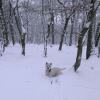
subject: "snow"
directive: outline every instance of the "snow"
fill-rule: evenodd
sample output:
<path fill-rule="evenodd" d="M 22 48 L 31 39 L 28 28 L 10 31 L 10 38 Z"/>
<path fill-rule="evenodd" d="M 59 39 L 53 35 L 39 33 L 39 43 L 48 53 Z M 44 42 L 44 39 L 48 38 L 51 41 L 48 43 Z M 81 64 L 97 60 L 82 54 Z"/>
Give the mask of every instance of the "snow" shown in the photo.
<path fill-rule="evenodd" d="M 81 23 L 82 23 L 82 19 L 78 19 L 78 22 Z"/>
<path fill-rule="evenodd" d="M 89 22 L 87 23 L 86 23 L 85 27 L 88 28 L 89 27 L 91 23 Z"/>
<path fill-rule="evenodd" d="M 0 57 L 0 100 L 100 100 L 100 60 L 96 56 L 92 56 L 90 60 L 85 60 L 85 47 L 84 50 L 82 60 L 82 64 L 77 73 L 74 72 L 72 66 L 73 66 L 75 62 L 76 54 L 77 50 L 75 46 L 69 47 L 65 45 L 62 51 L 58 51 L 58 45 L 56 45 L 52 47 L 48 46 L 48 57 L 44 59 L 43 52 L 43 45 L 27 45 L 26 48 L 26 55 L 25 57 L 20 54 L 21 52 L 21 48 L 18 44 L 13 47 L 12 44 L 8 47 L 2 57 Z M 66 68 L 62 75 L 56 78 L 49 78 L 45 76 L 45 65 L 46 61 L 48 62 L 52 62 L 54 67 Z M 52 85 L 51 81 L 53 81 Z"/>
<path fill-rule="evenodd" d="M 21 17 L 22 30 L 22 33 L 25 34 L 26 34 L 26 31 L 23 25 L 24 25 Z"/>
<path fill-rule="evenodd" d="M 24 35 L 26 32 L 25 28 L 22 26 L 22 31 Z"/>
<path fill-rule="evenodd" d="M 10 1 L 11 3 L 13 8 L 17 7 L 16 6 L 16 0 L 12 0 Z"/>

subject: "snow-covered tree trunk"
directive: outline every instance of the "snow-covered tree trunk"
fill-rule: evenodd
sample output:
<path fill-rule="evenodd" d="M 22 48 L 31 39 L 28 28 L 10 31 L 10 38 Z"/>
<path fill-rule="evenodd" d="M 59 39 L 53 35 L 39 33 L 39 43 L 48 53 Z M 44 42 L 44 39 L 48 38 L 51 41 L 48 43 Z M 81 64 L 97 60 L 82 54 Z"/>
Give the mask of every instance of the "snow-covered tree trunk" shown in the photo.
<path fill-rule="evenodd" d="M 90 55 L 91 56 L 93 49 L 93 37 L 94 35 L 92 34 L 95 34 L 93 30 L 94 30 L 94 26 L 93 28 L 94 24 L 94 19 L 96 15 L 96 12 L 94 12 L 94 2 L 92 8 L 93 10 L 91 12 L 91 16 L 95 16 L 94 17 L 89 28 L 88 35 L 87 46 L 86 55 L 86 59 L 89 59 Z"/>
<path fill-rule="evenodd" d="M 26 31 L 23 25 L 23 22 L 19 13 L 19 11 L 18 4 L 19 0 L 15 1 L 17 2 L 16 5 L 16 7 L 13 7 L 11 3 L 10 1 L 10 3 L 12 10 L 13 8 L 13 12 L 15 19 L 16 25 L 19 33 L 20 41 L 22 48 L 22 55 L 26 56 L 25 55 L 25 41 Z M 15 10 L 15 8 L 16 8 L 16 9 Z"/>
<path fill-rule="evenodd" d="M 3 47 L 4 49 L 3 51 L 4 51 L 6 46 L 8 46 L 9 42 L 8 35 L 7 23 L 6 22 L 4 13 L 2 0 L 0 0 L 0 13 L 1 19 L 0 20 L 3 20 L 1 22 L 3 30 L 2 29 L 3 33 L 2 31 L 4 43 Z"/>
<path fill-rule="evenodd" d="M 97 47 L 99 42 L 100 36 L 100 23 L 98 23 L 97 28 L 95 39 L 95 47 Z"/>
<path fill-rule="evenodd" d="M 69 46 L 73 45 L 72 44 L 73 36 L 74 27 L 74 23 L 75 15 L 73 15 L 73 17 L 71 19 L 71 30 L 70 35 Z"/>
<path fill-rule="evenodd" d="M 0 38 L 0 56 L 2 56 L 3 52 L 3 40 L 4 39 Z"/>
<path fill-rule="evenodd" d="M 15 45 L 15 42 L 14 31 L 12 23 L 10 23 L 10 30 L 12 42 L 13 45 Z"/>
<path fill-rule="evenodd" d="M 66 17 L 64 26 L 63 33 L 62 33 L 60 42 L 59 46 L 59 50 L 62 50 L 63 40 L 64 40 L 64 36 L 66 33 L 66 31 L 68 24 L 70 18 L 68 17 Z"/>
<path fill-rule="evenodd" d="M 100 41 L 99 39 L 98 48 L 98 57 L 100 57 Z"/>
<path fill-rule="evenodd" d="M 50 2 L 49 14 L 50 12 L 50 28 L 51 40 L 52 38 L 51 42 L 53 45 L 55 41 L 54 40 L 54 17 L 53 6 L 53 2 L 54 1 L 50 0 L 49 4 Z"/>
<path fill-rule="evenodd" d="M 75 14 L 73 14 L 73 16 L 71 18 L 71 30 L 70 35 L 69 46 L 71 46 L 73 41 L 73 35 L 75 34 L 72 34 L 76 32 L 74 32 L 75 26 L 74 28 L 75 20 Z M 76 5 L 75 4 L 75 0 L 72 0 L 72 6 Z"/>
<path fill-rule="evenodd" d="M 74 69 L 76 72 L 79 67 L 81 62 L 82 53 L 83 43 L 83 39 L 85 35 L 86 31 L 87 32 L 89 28 L 89 25 L 88 27 L 84 27 L 79 35 L 78 42 L 78 44 L 77 49 L 78 47 L 77 54 L 76 61 L 74 65 Z M 87 24 L 89 24 L 88 22 Z"/>
<path fill-rule="evenodd" d="M 47 38 L 48 38 L 46 34 L 45 35 L 45 31 L 44 27 L 45 29 L 44 24 L 45 20 L 44 13 L 44 0 L 42 0 L 42 15 L 40 16 L 42 16 L 41 20 L 42 24 L 42 30 L 44 41 L 44 52 L 43 50 L 44 54 L 44 57 L 47 57 Z M 49 27 L 50 29 L 50 26 Z M 50 31 L 50 30 L 49 29 L 49 31 Z M 48 34 L 49 34 L 49 33 L 48 32 Z"/>
<path fill-rule="evenodd" d="M 90 9 L 87 15 L 87 20 L 86 24 L 83 28 L 79 35 L 78 43 L 78 47 L 77 54 L 76 61 L 74 65 L 74 69 L 76 72 L 79 67 L 81 63 L 82 54 L 83 42 L 84 37 L 86 33 L 89 29 L 94 17 L 95 17 L 95 14 L 94 13 L 96 12 L 99 5 L 99 3 L 97 6 L 95 10 L 94 9 L 94 5 L 96 1 L 97 0 L 91 0 L 90 4 L 90 6 L 91 4 Z M 93 14 L 93 15 L 92 16 L 92 14 Z"/>
<path fill-rule="evenodd" d="M 71 17 L 75 12 L 76 11 L 74 7 L 74 9 L 72 8 L 69 15 L 68 16 L 65 10 L 65 14 L 65 21 L 63 31 L 61 35 L 61 38 L 59 46 L 59 50 L 62 50 L 63 40 L 64 42 L 64 37 L 66 33 L 66 28 L 67 30 L 68 23 Z M 64 9 L 66 9 L 65 5 L 64 4 L 64 3 L 59 0 L 57 0 L 59 4 L 61 4 L 62 5 Z"/>
<path fill-rule="evenodd" d="M 92 29 L 93 23 L 91 23 L 88 33 L 87 48 L 86 53 L 86 59 L 88 59 L 91 55 L 93 47 L 92 37 L 93 35 L 93 30 Z"/>
<path fill-rule="evenodd" d="M 54 37 L 54 14 L 52 9 L 51 18 L 51 28 L 52 40 L 52 44 L 56 43 L 55 42 Z"/>
<path fill-rule="evenodd" d="M 12 9 L 10 1 L 9 2 L 9 21 L 8 19 L 9 23 L 9 30 L 11 35 L 11 39 L 13 46 L 15 43 L 15 33 L 14 26 L 13 13 L 13 9 Z"/>

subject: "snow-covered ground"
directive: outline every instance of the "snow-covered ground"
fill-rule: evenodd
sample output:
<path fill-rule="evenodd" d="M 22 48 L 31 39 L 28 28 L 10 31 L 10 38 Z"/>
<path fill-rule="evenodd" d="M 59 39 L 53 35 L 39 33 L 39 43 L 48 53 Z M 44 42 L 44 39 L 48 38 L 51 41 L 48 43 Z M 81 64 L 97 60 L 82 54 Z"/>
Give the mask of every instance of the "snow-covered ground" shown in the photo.
<path fill-rule="evenodd" d="M 76 54 L 76 47 L 74 46 L 70 47 L 64 46 L 62 52 L 58 51 L 58 46 L 50 47 L 48 47 L 48 57 L 46 58 L 43 57 L 43 45 L 27 45 L 26 50 L 26 55 L 25 57 L 21 55 L 21 49 L 19 45 L 14 46 L 14 47 L 10 45 L 6 50 L 2 57 L 0 57 L 0 100 L 100 100 L 100 60 L 96 56 L 92 56 L 87 62 L 85 59 L 85 49 L 84 51 L 82 60 L 82 64 L 80 67 L 78 72 L 76 74 L 73 70 L 72 67 L 75 62 Z M 57 67 L 66 68 L 61 76 L 60 76 L 56 78 L 49 78 L 45 76 L 45 65 L 46 61 L 48 62 L 52 62 L 54 67 Z M 51 81 L 53 81 L 52 85 Z"/>

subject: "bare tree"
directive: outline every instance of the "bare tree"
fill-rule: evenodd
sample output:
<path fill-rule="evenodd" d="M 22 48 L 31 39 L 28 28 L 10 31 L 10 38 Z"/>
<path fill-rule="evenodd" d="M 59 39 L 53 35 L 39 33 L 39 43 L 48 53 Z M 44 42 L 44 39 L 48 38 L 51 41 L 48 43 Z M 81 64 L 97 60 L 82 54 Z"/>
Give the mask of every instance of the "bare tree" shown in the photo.
<path fill-rule="evenodd" d="M 86 24 L 81 31 L 79 35 L 78 43 L 78 47 L 77 54 L 76 61 L 74 65 L 74 69 L 76 72 L 79 67 L 81 63 L 82 54 L 83 42 L 84 37 L 86 33 L 89 29 L 93 20 L 93 19 L 95 15 L 94 13 L 97 11 L 98 7 L 100 4 L 100 2 L 95 9 L 94 11 L 94 5 L 96 1 L 97 0 L 91 0 L 90 4 L 90 8 L 88 13 L 87 16 L 87 20 Z M 93 14 L 93 15 L 92 16 L 92 14 Z"/>
<path fill-rule="evenodd" d="M 65 21 L 62 34 L 61 37 L 59 48 L 59 50 L 62 50 L 62 48 L 64 37 L 66 33 L 66 28 L 67 30 L 68 23 L 72 15 L 75 13 L 76 9 L 75 7 L 72 7 L 68 15 L 67 16 L 67 12 L 65 12 Z M 57 0 L 59 4 L 61 4 L 66 10 L 66 7 L 63 2 L 62 2 L 59 0 Z"/>
<path fill-rule="evenodd" d="M 42 26 L 42 31 L 44 39 L 44 57 L 47 57 L 47 36 L 45 32 L 44 25 L 45 20 L 44 13 L 44 0 L 42 0 L 42 20 L 41 18 Z"/>
<path fill-rule="evenodd" d="M 90 59 L 88 58 L 90 57 L 93 50 L 93 42 L 92 39 L 93 41 L 92 37 L 93 39 L 93 34 L 95 34 L 93 30 L 94 30 L 94 26 L 93 28 L 94 24 L 94 20 L 96 15 L 96 12 L 94 12 L 95 8 L 94 9 L 95 4 L 94 6 L 95 2 L 95 0 L 90 2 L 92 3 L 93 1 L 92 11 L 91 12 L 91 16 L 92 14 L 94 18 L 93 19 L 91 22 L 88 32 L 88 36 L 87 45 L 86 58 L 86 59 Z"/>
<path fill-rule="evenodd" d="M 4 52 L 5 48 L 9 43 L 8 34 L 7 23 L 6 22 L 4 13 L 3 8 L 3 4 L 2 0 L 0 0 L 0 7 L 1 19 L 0 17 L 2 26 L 3 30 L 2 28 L 3 32 L 2 31 L 3 36 L 4 46 L 3 45 L 4 50 L 3 50 Z"/>
<path fill-rule="evenodd" d="M 13 10 L 13 14 L 15 18 L 16 25 L 19 33 L 21 46 L 22 46 L 22 55 L 26 56 L 25 55 L 25 37 L 26 33 L 24 27 L 23 28 L 23 23 L 21 17 L 19 13 L 18 4 L 19 0 L 16 1 L 16 6 L 17 7 L 13 8 L 11 2 L 10 3 L 11 7 Z"/>
<path fill-rule="evenodd" d="M 95 40 L 95 46 L 97 47 L 99 42 L 100 36 L 100 23 L 98 23 L 97 28 Z"/>

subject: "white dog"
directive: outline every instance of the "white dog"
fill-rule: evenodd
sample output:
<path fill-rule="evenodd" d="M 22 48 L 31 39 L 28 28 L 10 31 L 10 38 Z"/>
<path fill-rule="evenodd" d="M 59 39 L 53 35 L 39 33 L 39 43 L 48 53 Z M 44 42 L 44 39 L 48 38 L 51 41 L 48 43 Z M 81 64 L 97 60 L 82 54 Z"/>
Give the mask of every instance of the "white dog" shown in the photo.
<path fill-rule="evenodd" d="M 51 68 L 52 64 L 53 63 L 47 63 L 47 61 L 45 65 L 46 69 L 45 72 L 46 76 L 50 77 L 50 78 L 52 77 L 56 77 L 62 74 L 62 71 L 66 69 L 65 68 L 61 68 L 55 67 Z"/>

